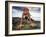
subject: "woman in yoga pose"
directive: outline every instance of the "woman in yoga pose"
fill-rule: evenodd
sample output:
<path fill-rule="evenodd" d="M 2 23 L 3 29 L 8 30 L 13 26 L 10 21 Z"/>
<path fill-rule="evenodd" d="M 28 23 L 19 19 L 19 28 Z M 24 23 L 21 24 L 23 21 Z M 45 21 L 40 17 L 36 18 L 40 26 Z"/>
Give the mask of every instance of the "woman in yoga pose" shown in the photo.
<path fill-rule="evenodd" d="M 28 24 L 30 27 L 33 26 L 31 27 L 35 26 L 34 20 L 32 19 L 30 13 L 29 14 L 29 9 L 25 7 L 23 10 L 22 18 L 21 19 L 20 24 L 18 28 L 20 29 L 22 29 L 24 25 L 24 24 L 21 23 L 25 22 L 30 24 Z M 24 19 L 24 20 L 23 21 L 23 19 Z M 25 20 L 27 21 L 24 21 Z M 19 28 L 19 27 L 20 27 L 21 28 Z"/>

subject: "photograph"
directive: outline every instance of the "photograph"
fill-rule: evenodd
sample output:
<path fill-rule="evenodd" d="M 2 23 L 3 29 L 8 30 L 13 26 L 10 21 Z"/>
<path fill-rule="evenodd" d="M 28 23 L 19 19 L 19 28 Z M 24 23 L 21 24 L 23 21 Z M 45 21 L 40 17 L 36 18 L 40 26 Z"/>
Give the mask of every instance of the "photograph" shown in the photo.
<path fill-rule="evenodd" d="M 12 30 L 27 30 L 36 29 L 40 29 L 40 8 L 38 7 L 28 7 L 30 8 L 26 7 L 19 7 L 13 6 L 12 9 Z M 37 15 L 37 16 L 36 17 L 36 15 Z"/>
<path fill-rule="evenodd" d="M 45 32 L 45 4 L 44 3 L 36 2 L 27 2 L 13 1 L 6 1 L 5 4 L 5 35 L 8 36 L 14 36 L 18 35 L 16 36 L 21 35 L 27 35 L 40 34 L 44 34 Z"/>

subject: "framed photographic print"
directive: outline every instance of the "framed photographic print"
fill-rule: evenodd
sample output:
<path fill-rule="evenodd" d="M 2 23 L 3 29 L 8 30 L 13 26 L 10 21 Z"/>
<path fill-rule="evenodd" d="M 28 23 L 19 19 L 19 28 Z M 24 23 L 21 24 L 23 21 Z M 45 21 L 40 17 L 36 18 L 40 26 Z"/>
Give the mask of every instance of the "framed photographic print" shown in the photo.
<path fill-rule="evenodd" d="M 36 2 L 27 2 L 13 1 L 6 1 L 5 4 L 5 35 L 8 36 L 22 35 L 27 35 L 40 34 L 44 34 L 45 32 L 45 4 L 44 3 Z"/>

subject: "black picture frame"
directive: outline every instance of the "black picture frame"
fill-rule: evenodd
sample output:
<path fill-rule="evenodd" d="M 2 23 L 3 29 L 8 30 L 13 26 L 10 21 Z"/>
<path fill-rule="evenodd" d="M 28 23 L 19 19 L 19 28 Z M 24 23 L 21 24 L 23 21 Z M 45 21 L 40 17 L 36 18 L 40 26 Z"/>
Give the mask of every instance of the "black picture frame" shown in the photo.
<path fill-rule="evenodd" d="M 16 1 L 5 1 L 5 36 L 13 36 L 24 35 L 30 35 L 41 34 L 45 34 L 45 3 L 37 2 L 28 2 Z M 8 2 L 9 2 L 13 3 L 11 2 L 16 3 L 14 2 L 21 3 L 26 3 L 31 4 L 29 3 L 34 4 L 42 4 L 43 6 L 43 13 L 44 11 L 43 18 L 43 25 L 44 23 L 43 28 L 43 32 L 41 33 L 32 33 L 20 34 L 15 34 L 9 35 L 8 32 Z"/>

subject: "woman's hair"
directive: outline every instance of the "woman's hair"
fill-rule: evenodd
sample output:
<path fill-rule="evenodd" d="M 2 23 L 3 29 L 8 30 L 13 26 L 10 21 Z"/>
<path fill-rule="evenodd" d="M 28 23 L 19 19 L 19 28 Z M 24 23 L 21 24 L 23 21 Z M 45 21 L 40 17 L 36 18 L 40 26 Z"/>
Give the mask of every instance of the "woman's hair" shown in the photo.
<path fill-rule="evenodd" d="M 23 11 L 29 11 L 29 9 L 25 7 L 24 7 Z"/>

